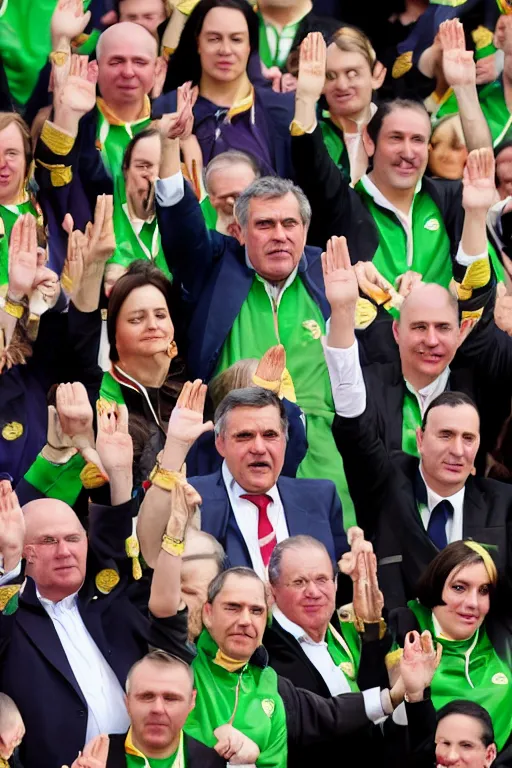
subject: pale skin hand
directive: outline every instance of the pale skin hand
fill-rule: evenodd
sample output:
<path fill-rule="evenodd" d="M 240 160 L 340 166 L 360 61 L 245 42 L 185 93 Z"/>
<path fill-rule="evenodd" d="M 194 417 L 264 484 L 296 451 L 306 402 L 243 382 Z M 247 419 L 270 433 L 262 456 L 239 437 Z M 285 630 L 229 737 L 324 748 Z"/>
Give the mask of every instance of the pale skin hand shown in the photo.
<path fill-rule="evenodd" d="M 464 170 L 463 183 L 463 206 L 466 213 L 470 212 L 479 211 L 486 215 L 496 198 L 496 192 L 494 176 L 494 156 L 491 148 L 483 148 L 469 153 Z"/>
<path fill-rule="evenodd" d="M 295 120 L 305 129 L 310 130 L 316 126 L 316 104 L 322 93 L 325 81 L 326 63 L 326 45 L 321 33 L 315 32 L 309 34 L 303 41 L 300 48 L 299 65 L 295 102 Z"/>
<path fill-rule="evenodd" d="M 81 56 L 74 54 L 61 64 L 53 63 L 52 68 L 54 115 L 54 124 L 76 137 L 80 119 L 94 108 L 96 101 L 96 87 L 98 76 L 98 65 L 96 61 L 89 62 L 87 56 Z"/>
<path fill-rule="evenodd" d="M 203 416 L 207 387 L 198 379 L 193 382 L 185 382 L 169 421 L 167 437 L 162 459 L 162 466 L 167 469 L 180 469 L 191 445 L 204 433 L 213 430 L 213 423 L 209 421 L 203 424 Z M 180 458 L 174 458 L 177 454 L 179 450 Z M 181 458 L 181 462 L 178 467 L 176 465 Z"/>
<path fill-rule="evenodd" d="M 94 449 L 93 412 L 84 385 L 79 382 L 59 384 L 56 394 L 56 408 L 62 432 L 71 439 L 71 444 L 81 452 L 84 458 L 87 453 L 87 449 Z"/>
<path fill-rule="evenodd" d="M 326 295 L 331 307 L 331 317 L 329 333 L 327 339 L 328 346 L 347 349 L 352 346 L 355 340 L 354 330 L 355 318 L 355 310 L 359 294 L 358 284 L 355 272 L 350 262 L 350 257 L 345 238 L 332 237 L 327 244 L 326 252 L 322 254 L 322 265 Z"/>
<path fill-rule="evenodd" d="M 219 740 L 214 748 L 217 753 L 227 761 L 234 765 L 249 764 L 254 764 L 259 757 L 260 751 L 257 745 L 250 739 L 230 724 L 226 724 L 214 730 L 214 736 Z"/>
<path fill-rule="evenodd" d="M 476 61 L 476 85 L 483 85 L 492 82 L 498 78 L 498 73 L 495 53 L 494 53 Z"/>
<path fill-rule="evenodd" d="M 418 632 L 414 631 L 405 636 L 404 651 L 400 664 L 400 672 L 404 687 L 410 702 L 422 701 L 425 688 L 430 685 L 436 670 L 441 660 L 442 648 L 441 644 L 437 644 L 437 649 L 435 649 L 430 631 L 424 631 L 420 637 Z"/>
<path fill-rule="evenodd" d="M 22 510 L 19 504 L 17 496 L 8 480 L 2 480 L 0 483 L 0 553 L 3 557 L 3 568 L 7 571 L 13 570 L 18 564 L 21 558 L 24 543 L 25 531 L 25 524 Z"/>
<path fill-rule="evenodd" d="M 37 266 L 33 284 L 30 305 L 30 311 L 40 314 L 49 307 L 54 306 L 58 297 L 60 289 L 59 277 L 54 271 L 45 266 L 46 260 L 46 254 L 40 248 L 38 252 Z"/>
<path fill-rule="evenodd" d="M 91 15 L 90 10 L 84 13 L 82 0 L 59 0 L 56 8 L 52 16 L 51 24 L 52 44 L 53 50 L 57 50 L 61 47 L 60 43 L 68 44 L 76 37 L 84 31 L 90 19 Z"/>
<path fill-rule="evenodd" d="M 350 576 L 353 582 L 353 607 L 355 615 L 367 623 L 376 623 L 381 619 L 384 602 L 383 595 L 379 588 L 377 576 L 377 563 L 371 543 L 365 540 L 363 532 L 360 528 L 351 528 L 348 532 L 351 549 L 350 553 L 345 553 L 339 563 L 341 572 Z"/>
<path fill-rule="evenodd" d="M 442 22 L 439 28 L 439 39 L 442 50 L 442 59 L 444 75 L 449 86 L 454 87 L 476 85 L 476 68 L 473 59 L 473 52 L 466 51 L 464 29 L 459 19 L 452 19 Z"/>
<path fill-rule="evenodd" d="M 16 220 L 12 229 L 9 245 L 9 283 L 8 294 L 12 299 L 19 300 L 31 293 L 36 274 L 38 258 L 37 249 L 37 234 L 35 217 L 30 214 L 24 214 Z"/>
<path fill-rule="evenodd" d="M 109 749 L 109 737 L 104 734 L 100 734 L 87 743 L 82 753 L 74 760 L 71 768 L 106 768 Z M 67 768 L 67 766 L 62 767 Z"/>
<path fill-rule="evenodd" d="M 133 442 L 128 430 L 128 410 L 125 405 L 111 403 L 108 408 L 104 408 L 98 400 L 98 432 L 96 442 L 96 449 L 102 466 L 105 470 L 109 479 L 112 507 L 125 503 L 130 500 L 133 484 Z"/>
<path fill-rule="evenodd" d="M 412 270 L 408 270 L 408 271 L 399 276 L 396 281 L 398 289 L 399 295 L 405 298 L 407 296 L 408 296 L 412 289 L 422 281 L 422 274 L 416 272 Z"/>
<path fill-rule="evenodd" d="M 381 275 L 371 261 L 365 262 L 357 262 L 354 266 L 357 281 L 361 292 L 373 299 L 379 304 L 388 300 L 392 294 L 393 290 L 393 285 Z"/>
<path fill-rule="evenodd" d="M 282 375 L 286 365 L 286 353 L 283 345 L 275 345 L 267 350 L 259 362 L 254 375 L 265 381 L 271 382 L 280 381 Z"/>
<path fill-rule="evenodd" d="M 0 734 L 0 757 L 8 760 L 16 748 L 20 745 L 25 734 L 25 727 L 20 715 L 13 715 L 7 723 L 5 728 Z"/>

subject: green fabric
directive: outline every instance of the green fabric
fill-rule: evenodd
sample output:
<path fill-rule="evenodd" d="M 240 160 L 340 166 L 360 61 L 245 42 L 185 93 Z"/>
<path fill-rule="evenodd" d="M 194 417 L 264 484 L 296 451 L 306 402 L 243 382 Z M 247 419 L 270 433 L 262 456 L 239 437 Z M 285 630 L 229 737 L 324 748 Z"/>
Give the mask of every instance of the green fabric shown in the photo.
<path fill-rule="evenodd" d="M 115 125 L 109 124 L 97 106 L 97 139 L 99 143 L 104 164 L 114 181 L 114 205 L 126 202 L 122 165 L 125 151 L 133 136 L 148 127 L 151 121 L 149 117 L 129 124 Z"/>
<path fill-rule="evenodd" d="M 58 499 L 73 507 L 82 489 L 80 474 L 86 462 L 78 452 L 65 465 L 54 465 L 39 454 L 23 478 L 46 497 Z"/>
<path fill-rule="evenodd" d="M 2 221 L 5 232 L 5 236 L 0 239 L 0 285 L 4 285 L 8 283 L 8 264 L 9 242 L 12 228 L 18 217 L 26 213 L 31 213 L 37 218 L 38 215 L 31 201 L 29 201 L 16 205 L 8 206 L 0 205 L 0 218 Z"/>
<path fill-rule="evenodd" d="M 156 214 L 151 222 L 144 222 L 139 237 L 146 250 L 142 248 L 127 213 L 127 204 L 125 203 L 116 207 L 114 211 L 114 225 L 116 240 L 116 249 L 112 257 L 106 264 L 116 263 L 127 267 L 134 261 L 138 259 L 147 259 L 152 261 L 168 278 L 173 279 L 164 256 L 159 233 L 155 234 L 158 228 Z M 153 248 L 155 241 L 158 248 L 155 255 Z"/>
<path fill-rule="evenodd" d="M 50 20 L 58 0 L 3 0 L 0 10 L 0 49 L 10 92 L 17 103 L 23 105 L 28 101 L 37 82 L 40 71 L 45 65 L 51 50 L 51 41 Z"/>
<path fill-rule="evenodd" d="M 407 263 L 407 238 L 404 228 L 394 213 L 377 205 L 370 194 L 366 190 L 362 179 L 355 188 L 362 197 L 364 202 L 376 224 L 379 232 L 379 245 L 373 257 L 373 263 L 382 275 L 392 283 L 402 274 L 411 269 L 423 275 L 423 282 L 434 282 L 448 288 L 453 275 L 450 251 L 450 241 L 439 209 L 431 197 L 421 189 L 415 194 L 412 211 L 412 224 L 413 256 L 411 265 Z"/>
<path fill-rule="evenodd" d="M 323 140 L 329 155 L 338 168 L 344 172 L 345 177 L 349 182 L 351 179 L 350 160 L 343 139 L 342 133 L 332 121 L 329 116 L 329 112 L 324 110 L 322 113 L 322 118 L 319 122 L 320 127 L 322 132 Z"/>
<path fill-rule="evenodd" d="M 166 758 L 159 759 L 148 757 L 146 758 L 150 768 L 172 768 L 175 762 L 178 753 L 177 749 L 172 755 Z M 139 756 L 125 753 L 126 763 L 127 768 L 145 768 L 146 764 L 143 758 Z"/>
<path fill-rule="evenodd" d="M 512 117 L 506 105 L 502 81 L 499 79 L 485 85 L 479 89 L 479 99 L 483 114 L 489 126 L 494 148 L 503 141 L 512 137 Z M 455 93 L 452 92 L 448 98 L 440 106 L 435 116 L 436 121 L 445 116 L 459 113 L 458 105 Z"/>
<path fill-rule="evenodd" d="M 88 36 L 87 40 L 81 45 L 79 47 L 76 51 L 79 55 L 90 55 L 95 52 L 96 47 L 101 33 L 99 29 L 94 29 Z"/>
<path fill-rule="evenodd" d="M 294 385 L 297 403 L 306 415 L 308 451 L 297 473 L 297 477 L 330 479 L 335 483 L 342 501 L 345 528 L 355 524 L 354 508 L 348 490 L 341 457 L 336 447 L 332 433 L 334 410 L 330 381 L 320 337 L 325 334 L 325 321 L 318 306 L 308 292 L 299 274 L 283 292 L 277 308 L 267 294 L 263 280 L 256 273 L 249 293 L 222 348 L 216 373 L 224 370 L 239 360 L 249 358 L 261 358 L 270 347 L 280 343 L 285 347 L 287 367 Z"/>
<path fill-rule="evenodd" d="M 283 701 L 278 692 L 277 673 L 270 667 L 261 668 L 249 663 L 237 672 L 230 672 L 213 662 L 219 647 L 204 628 L 197 642 L 197 655 L 192 664 L 197 692 L 196 706 L 189 715 L 184 727 L 185 733 L 212 748 L 217 742 L 213 732 L 216 728 L 229 722 L 257 744 L 261 751 L 256 763 L 257 768 L 287 768 L 287 738 L 286 715 Z"/>
<path fill-rule="evenodd" d="M 402 410 L 403 415 L 402 428 L 402 450 L 406 453 L 413 456 L 419 457 L 419 453 L 417 448 L 416 433 L 417 428 L 421 426 L 422 422 L 421 410 L 417 398 L 406 388 Z"/>
<path fill-rule="evenodd" d="M 492 42 L 490 44 L 483 47 L 475 50 L 474 57 L 475 61 L 477 61 L 487 57 L 493 55 L 497 52 L 497 49 Z"/>
<path fill-rule="evenodd" d="M 270 23 L 266 24 L 261 14 L 258 11 L 259 27 L 259 56 L 264 65 L 268 68 L 276 66 L 282 69 L 284 68 L 299 26 L 300 20 L 291 24 L 287 25 L 280 31 Z M 273 56 L 271 50 L 268 38 L 269 33 L 275 37 L 275 52 Z M 284 41 L 286 41 L 286 46 L 282 46 Z"/>
<path fill-rule="evenodd" d="M 337 666 L 349 664 L 353 667 L 353 675 L 348 674 L 347 669 L 342 666 L 342 670 L 349 685 L 352 692 L 359 692 L 359 688 L 357 682 L 357 672 L 359 668 L 361 655 L 361 642 L 359 634 L 353 624 L 349 622 L 341 622 L 341 634 L 347 645 L 350 652 L 349 654 L 338 641 L 334 635 L 330 626 L 327 631 L 325 639 L 329 653 L 334 662 Z"/>
<path fill-rule="evenodd" d="M 217 212 L 213 207 L 208 196 L 205 196 L 201 202 L 200 205 L 206 225 L 209 230 L 216 230 L 217 220 Z"/>
<path fill-rule="evenodd" d="M 511 720 L 512 702 L 512 672 L 509 666 L 499 658 L 490 641 L 484 623 L 477 632 L 476 644 L 472 650 L 476 635 L 464 641 L 453 641 L 440 637 L 436 638 L 443 648 L 441 661 L 432 681 L 431 688 L 431 696 L 435 708 L 439 709 L 452 700 L 461 698 L 476 702 L 487 710 L 493 721 L 498 751 L 502 749 L 512 730 Z M 428 630 L 435 636 L 431 610 L 426 608 L 416 601 L 410 601 L 408 606 L 417 619 L 421 631 Z"/>
<path fill-rule="evenodd" d="M 121 386 L 113 377 L 109 371 L 104 372 L 100 388 L 99 396 L 109 401 L 114 402 L 120 405 L 124 405 L 125 402 Z"/>

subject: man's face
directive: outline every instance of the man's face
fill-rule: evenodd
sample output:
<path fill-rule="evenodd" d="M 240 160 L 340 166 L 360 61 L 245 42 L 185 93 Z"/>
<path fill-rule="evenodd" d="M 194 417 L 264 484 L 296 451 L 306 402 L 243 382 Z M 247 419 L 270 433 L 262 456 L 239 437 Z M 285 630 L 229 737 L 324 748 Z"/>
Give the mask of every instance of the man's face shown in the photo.
<path fill-rule="evenodd" d="M 437 726 L 435 739 L 436 747 L 436 762 L 438 766 L 449 766 L 453 768 L 489 768 L 496 756 L 496 746 L 492 744 L 486 747 L 482 740 L 482 725 L 475 718 L 460 714 L 452 714 L 443 718 Z"/>
<path fill-rule="evenodd" d="M 437 378 L 452 361 L 462 340 L 457 313 L 446 291 L 439 286 L 426 285 L 413 289 L 403 306 L 399 322 L 393 323 L 393 333 L 399 348 L 403 371 L 425 379 L 425 384 Z"/>
<path fill-rule="evenodd" d="M 99 67 L 98 83 L 102 96 L 107 104 L 114 106 L 128 106 L 142 104 L 145 95 L 149 93 L 153 87 L 155 80 L 157 62 L 155 41 L 149 36 L 148 32 L 137 25 L 130 25 L 130 34 L 109 36 L 102 50 L 100 59 L 98 63 Z"/>
<path fill-rule="evenodd" d="M 184 560 L 182 564 L 181 577 L 181 596 L 188 609 L 188 619 L 189 639 L 194 642 L 202 630 L 202 611 L 207 599 L 208 586 L 218 573 L 219 569 L 216 560 L 212 558 L 203 558 L 189 561 Z"/>
<path fill-rule="evenodd" d="M 453 407 L 444 404 L 434 408 L 428 414 L 424 431 L 418 429 L 417 436 L 418 448 L 421 458 L 422 466 L 427 484 L 434 479 L 435 485 L 450 488 L 462 487 L 473 469 L 476 455 L 480 444 L 479 417 L 475 408 L 467 403 Z"/>
<path fill-rule="evenodd" d="M 248 493 L 265 493 L 275 485 L 283 466 L 286 447 L 286 438 L 281 423 L 279 411 L 275 406 L 270 405 L 261 408 L 249 407 L 237 407 L 228 413 L 224 432 L 218 435 L 216 439 L 217 450 L 226 461 L 229 470 L 238 484 Z"/>
<path fill-rule="evenodd" d="M 12 204 L 16 201 L 24 185 L 26 170 L 26 162 L 22 136 L 19 128 L 16 124 L 12 123 L 0 132 L 0 203 L 5 204 Z"/>
<path fill-rule="evenodd" d="M 129 692 L 126 697 L 127 710 L 132 724 L 134 741 L 139 749 L 146 754 L 157 753 L 161 756 L 167 748 L 171 748 L 195 704 L 195 694 L 189 674 L 185 668 L 181 669 L 177 664 L 170 666 L 145 660 L 133 672 L 130 679 Z"/>
<path fill-rule="evenodd" d="M 266 624 L 267 612 L 264 585 L 259 579 L 231 574 L 227 577 L 222 589 L 215 599 L 212 604 L 206 602 L 203 612 L 203 622 L 221 651 L 234 660 L 247 661 L 261 644 Z"/>
<path fill-rule="evenodd" d="M 368 108 L 371 102 L 374 83 L 369 63 L 361 53 L 341 51 L 336 44 L 332 43 L 327 49 L 326 70 L 326 79 L 323 93 L 326 98 L 331 114 L 341 117 L 352 117 L 356 118 Z"/>
<path fill-rule="evenodd" d="M 272 591 L 277 605 L 287 618 L 304 629 L 309 634 L 319 632 L 324 635 L 335 609 L 336 586 L 333 576 L 333 566 L 327 553 L 318 547 L 286 549 L 282 556 L 280 577 L 277 584 L 272 585 Z"/>
<path fill-rule="evenodd" d="M 136 23 L 144 27 L 153 34 L 156 33 L 158 27 L 166 18 L 165 6 L 163 0 L 121 0 L 119 7 L 119 22 L 127 21 Z"/>
<path fill-rule="evenodd" d="M 496 160 L 496 174 L 498 181 L 497 189 L 501 199 L 504 199 L 512 194 L 512 146 L 501 151 Z"/>
<path fill-rule="evenodd" d="M 161 141 L 159 135 L 154 135 L 139 140 L 134 146 L 129 167 L 125 176 L 126 193 L 135 214 L 138 218 L 146 218 L 152 206 L 148 205 L 152 185 L 158 177 L 161 155 Z"/>
<path fill-rule="evenodd" d="M 373 175 L 376 181 L 398 190 L 414 189 L 419 179 L 423 176 L 428 160 L 428 149 L 430 134 L 430 122 L 427 114 L 419 110 L 406 108 L 399 108 L 394 110 L 384 118 L 377 140 L 377 144 L 369 143 L 370 155 L 373 151 Z"/>
<path fill-rule="evenodd" d="M 218 216 L 218 222 L 223 226 L 220 231 L 227 232 L 227 227 L 234 222 L 233 208 L 236 201 L 240 195 L 255 179 L 254 170 L 246 163 L 237 163 L 217 169 L 208 176 L 208 188 L 210 201 Z"/>
<path fill-rule="evenodd" d="M 78 519 L 71 509 L 60 501 L 50 506 L 46 504 L 36 511 L 31 511 L 32 518 L 27 529 L 25 549 L 25 556 L 27 560 L 27 575 L 31 576 L 43 597 L 57 601 L 79 590 L 85 579 L 87 551 L 87 538 L 85 532 Z"/>
<path fill-rule="evenodd" d="M 242 76 L 246 71 L 250 52 L 249 33 L 245 16 L 241 11 L 233 8 L 216 7 L 211 9 L 206 15 L 197 42 L 203 78 L 206 77 L 215 82 L 233 82 Z"/>
<path fill-rule="evenodd" d="M 298 201 L 293 193 L 289 192 L 284 197 L 268 199 L 255 198 L 251 200 L 249 205 L 247 231 L 242 231 L 242 245 L 246 245 L 250 262 L 257 273 L 263 278 L 272 282 L 285 281 L 297 265 L 301 257 L 306 243 L 307 229 L 301 219 Z"/>

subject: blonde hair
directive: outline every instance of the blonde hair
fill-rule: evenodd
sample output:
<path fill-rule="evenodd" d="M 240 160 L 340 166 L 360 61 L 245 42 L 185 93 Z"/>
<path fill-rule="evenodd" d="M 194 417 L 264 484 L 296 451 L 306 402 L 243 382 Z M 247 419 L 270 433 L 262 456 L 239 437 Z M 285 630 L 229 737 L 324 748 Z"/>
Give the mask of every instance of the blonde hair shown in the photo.
<path fill-rule="evenodd" d="M 377 61 L 377 56 L 373 47 L 368 37 L 360 30 L 355 27 L 349 26 L 343 26 L 335 32 L 331 39 L 329 44 L 335 44 L 341 52 L 359 53 L 365 58 L 372 72 Z"/>
<path fill-rule="evenodd" d="M 238 361 L 225 370 L 215 376 L 209 383 L 209 392 L 215 409 L 229 392 L 235 389 L 245 388 L 252 385 L 252 378 L 257 368 L 259 361 L 255 358 L 249 358 Z"/>

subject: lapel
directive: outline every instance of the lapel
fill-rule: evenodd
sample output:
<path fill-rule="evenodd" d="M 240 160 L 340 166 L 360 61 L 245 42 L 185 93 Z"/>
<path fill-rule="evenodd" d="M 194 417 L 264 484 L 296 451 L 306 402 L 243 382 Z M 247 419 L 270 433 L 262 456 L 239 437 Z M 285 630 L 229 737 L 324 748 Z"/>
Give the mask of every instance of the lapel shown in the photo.
<path fill-rule="evenodd" d="M 326 298 L 322 271 L 321 266 L 321 250 L 307 245 L 299 263 L 298 273 L 301 277 L 306 288 L 320 309 L 325 320 L 329 318 L 331 314 L 330 306 Z"/>
<path fill-rule="evenodd" d="M 479 531 L 487 525 L 487 509 L 483 497 L 479 490 L 472 481 L 472 477 L 468 477 L 465 488 L 463 508 L 463 533 L 464 537 L 473 538 L 476 531 Z"/>
<path fill-rule="evenodd" d="M 26 586 L 20 599 L 20 608 L 16 614 L 16 620 L 26 635 L 29 641 L 44 657 L 65 679 L 71 686 L 85 707 L 87 706 L 85 700 L 72 671 L 56 631 L 50 618 L 36 596 L 35 584 L 31 578 L 27 578 Z"/>
<path fill-rule="evenodd" d="M 280 477 L 277 482 L 279 493 L 283 507 L 288 530 L 290 537 L 303 534 L 315 535 L 315 519 L 311 517 L 309 510 L 303 507 L 300 492 L 296 487 L 293 478 L 291 482 L 287 482 L 287 478 Z M 312 523 L 310 531 L 310 522 Z"/>
<path fill-rule="evenodd" d="M 299 641 L 287 631 L 273 618 L 272 623 L 266 634 L 271 636 L 273 635 L 275 639 L 274 643 L 270 640 L 269 647 L 282 645 L 286 647 L 292 656 L 292 661 L 288 663 L 278 657 L 274 657 L 277 665 L 281 668 L 279 673 L 291 680 L 296 687 L 302 687 L 318 695 L 325 697 L 330 697 L 330 692 L 326 683 L 319 671 L 305 654 Z M 297 669 L 297 673 L 301 675 L 301 679 L 297 679 L 297 674 L 294 674 L 291 669 L 285 669 L 285 666 L 289 667 L 293 664 L 302 667 L 302 673 Z M 311 685 L 312 678 L 315 682 L 314 688 Z M 303 678 L 305 673 L 309 679 Z"/>
<path fill-rule="evenodd" d="M 78 598 L 78 609 L 85 626 L 102 654 L 106 660 L 108 656 L 107 642 L 106 641 L 101 620 L 102 612 L 100 609 L 100 601 L 94 595 L 95 590 L 93 581 L 86 581 L 79 593 Z M 93 598 L 98 604 L 95 611 L 88 605 Z"/>
<path fill-rule="evenodd" d="M 245 565 L 251 568 L 252 563 L 247 546 L 237 523 L 229 501 L 229 497 L 222 476 L 221 468 L 214 475 L 210 476 L 208 486 L 204 486 L 199 477 L 194 485 L 203 497 L 203 504 L 201 508 L 201 528 L 215 537 L 224 547 L 230 565 Z M 202 495 L 203 486 L 206 492 Z"/>
<path fill-rule="evenodd" d="M 416 458 L 403 454 L 401 459 L 404 469 L 404 481 L 401 489 L 403 493 L 404 500 L 412 504 L 411 512 L 413 516 L 410 523 L 403 521 L 408 527 L 407 535 L 415 538 L 415 544 L 410 549 L 409 556 L 413 553 L 414 559 L 420 564 L 428 564 L 437 554 L 438 550 L 428 535 L 423 525 L 418 507 L 418 502 L 426 503 L 427 491 L 419 470 L 419 463 Z M 419 570 L 423 570 L 422 565 Z"/>

